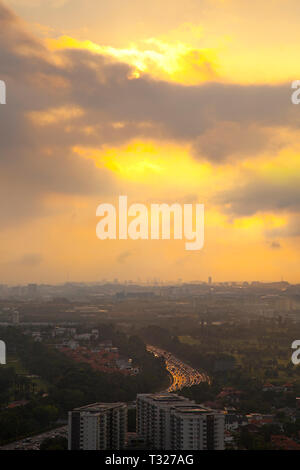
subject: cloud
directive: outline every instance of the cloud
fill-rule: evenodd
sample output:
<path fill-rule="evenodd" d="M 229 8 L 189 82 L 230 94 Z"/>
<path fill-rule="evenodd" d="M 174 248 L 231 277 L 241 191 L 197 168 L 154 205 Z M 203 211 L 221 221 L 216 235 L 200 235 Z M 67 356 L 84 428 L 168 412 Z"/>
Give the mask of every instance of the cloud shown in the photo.
<path fill-rule="evenodd" d="M 33 267 L 37 266 L 42 263 L 43 259 L 42 255 L 38 253 L 28 253 L 24 255 L 18 260 L 18 264 L 20 264 L 27 267 Z"/>
<path fill-rule="evenodd" d="M 195 157 L 205 157 L 211 161 L 221 163 L 230 158 L 253 156 L 257 155 L 261 151 L 269 150 L 276 153 L 282 147 L 283 143 L 278 142 L 276 138 L 275 132 L 268 128 L 251 123 L 242 125 L 238 122 L 221 121 L 216 123 L 213 127 L 208 128 L 204 133 L 195 139 L 192 149 Z"/>
<path fill-rule="evenodd" d="M 128 250 L 121 252 L 117 257 L 116 259 L 119 264 L 124 264 L 131 255 L 132 257 L 133 252 L 129 250 Z"/>
<path fill-rule="evenodd" d="M 58 104 L 65 103 L 62 93 L 65 89 L 60 67 L 53 64 L 45 47 L 27 32 L 22 22 L 9 10 L 0 4 L 0 50 L 1 72 L 7 86 L 7 104 L 0 107 L 1 149 L 0 163 L 1 181 L 0 189 L 1 205 L 1 227 L 18 224 L 28 218 L 48 215 L 51 211 L 45 201 L 50 194 L 87 195 L 101 195 L 114 188 L 114 177 L 106 170 L 97 170 L 92 162 L 80 158 L 72 152 L 72 145 L 80 140 L 78 128 L 68 131 L 68 126 L 76 119 L 77 115 L 73 108 L 66 107 L 65 116 Z M 56 114 L 50 108 L 54 105 L 59 108 Z"/>
<path fill-rule="evenodd" d="M 42 5 L 46 5 L 54 8 L 59 8 L 71 1 L 69 0 L 10 0 L 12 5 L 19 6 L 23 6 L 32 8 L 33 7 L 38 7 Z"/>
<path fill-rule="evenodd" d="M 276 241 L 271 241 L 273 242 L 269 242 L 269 244 L 270 248 L 274 249 L 277 250 L 275 249 L 280 249 L 281 247 L 281 246 L 280 242 Z"/>
<path fill-rule="evenodd" d="M 277 151 L 288 141 L 277 142 L 275 129 L 284 126 L 298 129 L 300 121 L 300 115 L 290 103 L 290 84 L 274 86 L 262 85 L 243 85 L 215 83 L 210 82 L 195 86 L 185 86 L 163 81 L 153 80 L 150 76 L 144 75 L 138 79 L 129 79 L 132 69 L 126 64 L 114 63 L 86 51 L 71 50 L 63 53 L 72 65 L 63 75 L 71 84 L 72 102 L 86 110 L 90 125 L 95 124 L 95 118 L 103 125 L 102 142 L 111 143 L 113 138 L 119 142 L 138 137 L 146 137 L 191 144 L 195 156 L 216 163 L 221 162 L 231 157 L 240 158 L 246 155 L 254 155 L 265 149 Z M 108 127 L 111 122 L 123 122 L 123 127 L 112 132 Z M 139 123 L 147 123 L 147 127 L 141 127 Z"/>
<path fill-rule="evenodd" d="M 136 138 L 151 139 L 191 145 L 195 156 L 216 163 L 232 158 L 241 158 L 246 155 L 254 155 L 265 147 L 272 147 L 272 130 L 281 125 L 299 127 L 300 115 L 290 103 L 290 88 L 286 83 L 280 86 L 223 84 L 210 82 L 196 86 L 186 86 L 154 79 L 147 75 L 132 80 L 132 68 L 128 65 L 86 50 L 65 50 L 51 53 L 41 40 L 34 37 L 12 11 L 0 3 L 0 56 L 2 77 L 7 83 L 7 105 L 0 108 L 1 144 L 0 171 L 1 175 L 0 193 L 2 204 L 1 227 L 18 223 L 30 217 L 44 216 L 52 212 L 44 202 L 49 195 L 57 194 L 89 196 L 116 193 L 118 185 L 113 174 L 104 168 L 96 168 L 93 161 L 78 156 L 72 149 L 86 146 L 101 149 L 112 144 L 119 145 Z M 293 207 L 299 203 L 298 187 L 283 188 L 272 185 L 266 188 L 263 181 L 257 181 L 258 185 L 246 186 L 239 191 L 234 190 L 223 197 L 234 214 L 251 214 L 262 208 Z M 274 198 L 273 191 L 278 191 Z"/>
<path fill-rule="evenodd" d="M 280 225 L 264 229 L 264 235 L 267 239 L 267 243 L 274 249 L 282 247 L 277 239 L 292 237 L 300 237 L 300 181 L 299 172 L 295 169 L 286 175 L 283 170 L 280 176 L 271 174 L 261 175 L 252 173 L 244 176 L 244 182 L 228 190 L 219 192 L 213 197 L 213 201 L 222 208 L 222 212 L 226 213 L 231 219 L 270 214 L 277 216 Z M 272 242 L 268 241 L 273 238 Z"/>
<path fill-rule="evenodd" d="M 278 181 L 256 175 L 252 175 L 252 179 L 229 190 L 218 193 L 213 200 L 218 203 L 223 204 L 227 213 L 237 217 L 250 216 L 257 213 L 270 212 L 300 212 L 300 177 L 297 175 L 291 176 L 288 180 Z"/>
<path fill-rule="evenodd" d="M 290 214 L 287 224 L 281 227 L 277 227 L 266 231 L 266 236 L 270 237 L 271 238 L 290 238 L 299 237 L 300 235 L 300 214 Z"/>

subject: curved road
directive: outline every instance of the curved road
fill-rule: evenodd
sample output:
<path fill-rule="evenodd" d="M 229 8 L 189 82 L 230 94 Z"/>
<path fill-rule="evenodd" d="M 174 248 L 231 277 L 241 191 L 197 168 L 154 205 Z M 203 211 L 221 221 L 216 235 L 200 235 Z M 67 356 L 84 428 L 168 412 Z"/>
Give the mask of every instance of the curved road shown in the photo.
<path fill-rule="evenodd" d="M 168 392 L 172 392 L 180 390 L 185 387 L 190 387 L 198 384 L 202 382 L 206 382 L 210 383 L 210 379 L 208 375 L 193 368 L 180 360 L 173 355 L 169 352 L 152 345 L 147 345 L 147 350 L 153 354 L 158 357 L 163 357 L 165 360 L 166 368 L 172 377 L 172 383 L 167 390 Z"/>

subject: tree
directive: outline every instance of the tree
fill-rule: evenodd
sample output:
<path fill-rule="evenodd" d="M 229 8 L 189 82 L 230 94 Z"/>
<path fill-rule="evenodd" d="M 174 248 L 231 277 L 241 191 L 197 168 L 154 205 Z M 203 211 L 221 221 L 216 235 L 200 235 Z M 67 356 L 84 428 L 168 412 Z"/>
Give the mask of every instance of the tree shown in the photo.
<path fill-rule="evenodd" d="M 62 437 L 57 437 L 53 438 L 48 438 L 43 441 L 40 445 L 40 450 L 44 451 L 55 450 L 53 451 L 62 450 L 67 450 L 68 448 L 68 442 L 66 438 Z"/>

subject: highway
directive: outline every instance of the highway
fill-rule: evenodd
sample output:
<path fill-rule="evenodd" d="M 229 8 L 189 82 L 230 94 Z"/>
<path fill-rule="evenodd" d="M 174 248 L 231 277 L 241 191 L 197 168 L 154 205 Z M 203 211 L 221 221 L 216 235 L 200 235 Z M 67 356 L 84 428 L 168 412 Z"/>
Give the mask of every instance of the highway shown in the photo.
<path fill-rule="evenodd" d="M 40 445 L 44 440 L 48 438 L 63 437 L 67 437 L 67 426 L 61 426 L 61 427 L 45 432 L 41 434 L 26 438 L 0 447 L 0 450 L 40 450 Z"/>
<path fill-rule="evenodd" d="M 174 392 L 182 389 L 186 387 L 190 387 L 198 384 L 202 382 L 206 382 L 210 383 L 210 378 L 206 373 L 198 371 L 174 356 L 169 352 L 152 345 L 147 345 L 147 350 L 153 354 L 158 357 L 162 357 L 165 359 L 166 367 L 172 378 L 172 382 L 167 390 L 169 392 Z"/>
<path fill-rule="evenodd" d="M 201 372 L 193 368 L 179 359 L 169 352 L 152 345 L 147 345 L 147 350 L 158 357 L 163 357 L 172 382 L 166 391 L 171 392 L 178 391 L 186 387 L 190 387 L 198 384 L 202 382 L 206 382 L 210 383 L 210 378 L 205 372 Z M 42 441 L 47 438 L 52 438 L 60 436 L 63 437 L 67 437 L 67 426 L 60 426 L 62 427 L 45 432 L 41 434 L 2 446 L 0 450 L 38 450 Z"/>

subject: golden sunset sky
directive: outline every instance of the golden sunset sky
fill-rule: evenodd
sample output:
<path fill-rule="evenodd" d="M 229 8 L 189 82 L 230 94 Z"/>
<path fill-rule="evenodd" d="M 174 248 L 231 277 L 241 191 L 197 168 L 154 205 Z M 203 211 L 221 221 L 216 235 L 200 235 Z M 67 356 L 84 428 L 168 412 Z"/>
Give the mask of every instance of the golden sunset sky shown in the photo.
<path fill-rule="evenodd" d="M 159 0 L 0 0 L 0 78 L 7 84 L 7 104 L 0 107 L 0 195 L 1 199 L 0 238 L 0 283 L 97 281 L 103 278 L 120 279 L 206 280 L 210 275 L 217 281 L 237 281 L 248 280 L 300 282 L 300 131 L 300 107 L 291 103 L 291 82 L 300 78 L 300 4 L 295 0 Z M 128 195 L 129 202 L 152 203 L 205 203 L 205 246 L 199 253 L 184 250 L 184 241 L 101 241 L 96 238 L 96 207 L 103 202 L 117 203 L 118 195 Z"/>

